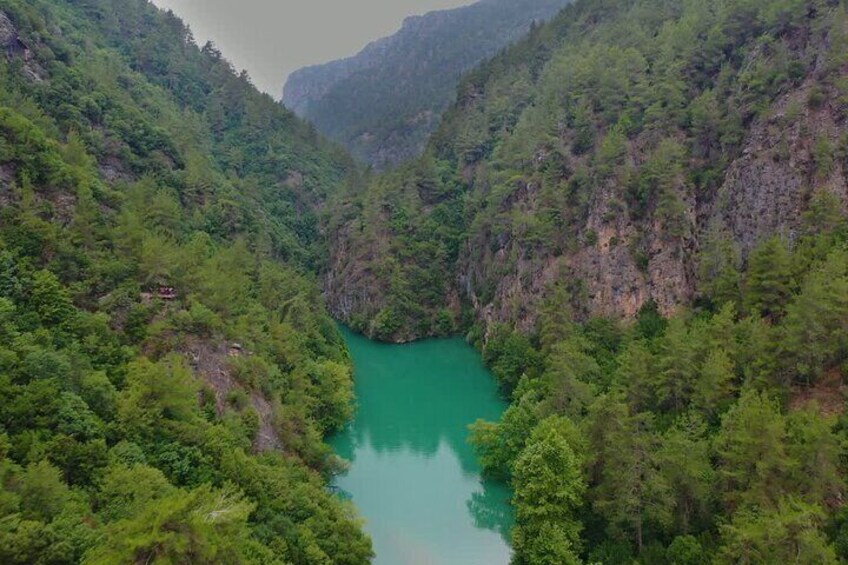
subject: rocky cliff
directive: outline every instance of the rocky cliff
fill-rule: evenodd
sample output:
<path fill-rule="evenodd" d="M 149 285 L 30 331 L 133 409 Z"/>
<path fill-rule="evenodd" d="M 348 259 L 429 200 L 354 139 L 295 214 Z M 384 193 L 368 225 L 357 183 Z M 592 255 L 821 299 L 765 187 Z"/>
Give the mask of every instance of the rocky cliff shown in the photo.
<path fill-rule="evenodd" d="M 727 11 L 660 9 L 649 14 L 635 1 L 612 7 L 596 2 L 578 2 L 549 24 L 463 80 L 457 102 L 431 140 L 426 155 L 400 172 L 371 180 L 348 197 L 346 212 L 335 217 L 332 268 L 325 285 L 331 310 L 379 337 L 396 340 L 437 333 L 475 319 L 487 327 L 504 322 L 533 331 L 541 301 L 555 285 L 566 286 L 579 316 L 632 317 L 650 303 L 666 314 L 700 297 L 721 269 L 743 270 L 751 249 L 775 234 L 791 244 L 808 225 L 811 205 L 824 202 L 843 214 L 848 196 L 842 158 L 845 145 L 844 76 L 846 53 L 844 11 L 826 3 L 781 8 L 734 5 Z"/>

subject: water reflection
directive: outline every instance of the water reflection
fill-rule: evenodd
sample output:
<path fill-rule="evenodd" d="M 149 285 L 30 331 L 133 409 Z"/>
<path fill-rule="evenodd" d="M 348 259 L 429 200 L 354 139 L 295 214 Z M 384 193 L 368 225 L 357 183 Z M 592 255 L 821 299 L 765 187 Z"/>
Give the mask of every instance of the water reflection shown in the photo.
<path fill-rule="evenodd" d="M 510 539 L 513 520 L 510 506 L 508 505 L 511 494 L 509 490 L 504 484 L 491 481 L 482 481 L 483 491 L 474 492 L 466 504 L 469 512 L 473 518 L 476 527 L 497 532 L 507 543 Z"/>
<path fill-rule="evenodd" d="M 469 424 L 478 418 L 497 419 L 505 406 L 476 352 L 460 340 L 436 340 L 401 346 L 380 344 L 346 333 L 357 371 L 357 392 L 359 403 L 356 418 L 348 430 L 331 441 L 338 454 L 352 462 L 348 472 L 337 479 L 338 487 L 350 495 L 365 518 L 378 555 L 375 563 L 418 563 L 424 557 L 434 563 L 505 563 L 509 562 L 508 534 L 512 521 L 508 490 L 505 485 L 481 481 L 475 456 L 467 441 Z"/>

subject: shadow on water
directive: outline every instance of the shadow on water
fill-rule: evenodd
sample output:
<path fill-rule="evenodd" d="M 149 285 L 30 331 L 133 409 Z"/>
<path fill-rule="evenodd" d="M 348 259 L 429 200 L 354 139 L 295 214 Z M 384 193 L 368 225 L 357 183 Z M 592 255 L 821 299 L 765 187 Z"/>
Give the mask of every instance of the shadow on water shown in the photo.
<path fill-rule="evenodd" d="M 482 483 L 483 492 L 474 492 L 471 497 L 466 503 L 467 508 L 472 517 L 477 528 L 484 529 L 497 532 L 506 543 L 511 543 L 511 531 L 513 524 L 512 508 L 508 505 L 512 494 L 506 484 L 485 480 Z"/>

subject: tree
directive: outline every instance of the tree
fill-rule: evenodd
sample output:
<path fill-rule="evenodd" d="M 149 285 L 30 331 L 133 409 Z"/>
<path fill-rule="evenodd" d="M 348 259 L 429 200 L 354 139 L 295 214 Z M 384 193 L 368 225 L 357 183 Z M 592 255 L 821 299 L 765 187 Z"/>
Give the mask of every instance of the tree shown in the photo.
<path fill-rule="evenodd" d="M 724 410 L 732 402 L 733 382 L 735 377 L 733 362 L 727 353 L 722 349 L 715 349 L 710 351 L 700 368 L 699 375 L 694 387 L 692 403 L 708 418 L 714 418 Z"/>
<path fill-rule="evenodd" d="M 742 297 L 741 287 L 742 283 L 740 269 L 741 258 L 738 249 L 729 236 L 714 227 L 708 231 L 700 256 L 700 279 L 701 289 L 716 305 L 722 305 L 728 302 L 738 305 Z"/>
<path fill-rule="evenodd" d="M 657 360 L 645 340 L 639 339 L 630 342 L 625 346 L 617 358 L 618 364 L 615 376 L 616 384 L 626 391 L 628 404 L 638 411 L 643 411 L 656 407 L 657 403 L 653 384 Z"/>
<path fill-rule="evenodd" d="M 484 350 L 484 359 L 498 379 L 504 391 L 510 393 L 515 389 L 522 375 L 531 370 L 535 370 L 539 364 L 539 356 L 526 336 L 505 326 L 498 326 L 493 332 Z"/>
<path fill-rule="evenodd" d="M 706 426 L 696 417 L 684 416 L 663 435 L 657 456 L 659 461 L 659 467 L 665 481 L 669 486 L 674 504 L 674 523 L 679 533 L 686 534 L 698 531 L 709 522 L 715 475 L 710 459 L 711 455 Z"/>
<path fill-rule="evenodd" d="M 158 469 L 143 465 L 135 465 L 131 467 L 123 465 L 117 465 L 109 470 L 104 478 L 103 483 L 96 498 L 98 506 L 98 514 L 107 522 L 113 522 L 123 519 L 128 519 L 134 516 L 149 504 L 172 493 L 175 489 Z"/>
<path fill-rule="evenodd" d="M 801 377 L 809 384 L 820 376 L 823 372 L 848 358 L 848 260 L 844 252 L 833 252 L 822 266 L 811 273 L 806 279 L 799 294 L 787 308 L 786 317 L 781 328 L 782 339 L 781 343 L 787 363 L 785 370 L 791 375 Z"/>
<path fill-rule="evenodd" d="M 795 563 L 805 565 L 829 565 L 838 563 L 834 549 L 820 529 L 826 515 L 820 507 L 804 503 L 794 498 L 783 498 L 774 508 L 744 509 L 736 513 L 730 523 L 720 527 L 722 545 L 715 561 L 720 564 L 731 564 L 752 565 L 762 563 Z"/>
<path fill-rule="evenodd" d="M 199 421 L 197 386 L 191 374 L 178 357 L 172 357 L 168 361 L 155 363 L 143 358 L 130 365 L 127 378 L 127 389 L 122 393 L 118 406 L 118 419 L 126 428 L 131 437 L 138 437 L 148 439 L 163 434 L 178 432 Z"/>
<path fill-rule="evenodd" d="M 37 313 L 42 323 L 48 326 L 58 326 L 69 322 L 75 312 L 71 299 L 67 291 L 55 275 L 48 271 L 43 270 L 35 273 L 32 280 L 32 285 L 30 290 L 28 304 L 31 309 Z"/>
<path fill-rule="evenodd" d="M 601 369 L 593 357 L 588 354 L 588 341 L 579 334 L 575 334 L 554 345 L 546 359 L 546 366 L 543 378 L 548 388 L 547 397 L 554 410 L 558 413 L 574 417 L 582 416 L 592 400 L 594 393 L 592 382 L 597 381 Z"/>
<path fill-rule="evenodd" d="M 667 549 L 666 556 L 669 565 L 705 565 L 708 561 L 706 557 L 704 549 L 698 539 L 691 535 L 676 536 Z"/>
<path fill-rule="evenodd" d="M 786 305 L 791 297 L 793 281 L 791 257 L 786 245 L 780 237 L 774 236 L 764 241 L 753 250 L 748 261 L 748 271 L 745 287 L 745 307 L 750 311 L 774 321 L 782 317 Z"/>
<path fill-rule="evenodd" d="M 666 526 L 671 522 L 673 501 L 669 485 L 661 472 L 659 454 L 660 437 L 654 432 L 652 418 L 649 413 L 630 414 L 626 406 L 618 400 L 608 397 L 593 408 L 593 426 L 602 426 L 606 429 L 598 436 L 590 438 L 590 449 L 599 454 L 600 475 L 597 487 L 593 489 L 595 509 L 608 521 L 612 535 L 622 534 L 635 542 L 639 552 L 643 548 L 646 525 Z"/>
<path fill-rule="evenodd" d="M 785 419 L 780 412 L 778 404 L 765 394 L 750 389 L 743 392 L 739 400 L 723 417 L 721 427 L 714 444 L 719 463 L 718 474 L 726 508 L 732 512 L 735 508 L 757 506 L 763 508 L 773 508 L 786 487 L 792 463 L 787 451 Z"/>
<path fill-rule="evenodd" d="M 513 475 L 514 497 L 517 525 L 513 536 L 513 540 L 518 562 L 533 565 L 548 563 L 577 563 L 576 551 L 580 546 L 580 531 L 582 527 L 575 517 L 576 512 L 581 505 L 586 486 L 579 463 L 571 447 L 554 425 L 541 425 L 533 434 L 515 464 Z"/>
<path fill-rule="evenodd" d="M 329 432 L 341 429 L 349 420 L 353 414 L 353 384 L 349 367 L 337 362 L 327 360 L 317 363 L 311 370 L 312 378 L 317 387 L 316 396 L 319 400 L 319 404 L 315 410 L 315 416 L 325 432 Z"/>
<path fill-rule="evenodd" d="M 791 412 L 786 418 L 788 453 L 794 464 L 791 470 L 792 476 L 791 481 L 795 486 L 793 493 L 808 503 L 823 505 L 843 498 L 846 486 L 840 459 L 843 455 L 844 451 L 839 438 L 832 429 L 832 420 L 823 416 L 818 406 L 814 404 Z"/>
<path fill-rule="evenodd" d="M 470 426 L 470 441 L 478 455 L 484 472 L 493 477 L 507 479 L 511 476 L 513 465 L 527 444 L 528 439 L 540 420 L 540 408 L 532 393 L 526 393 L 504 412 L 500 422 L 495 423 L 479 420 Z"/>
<path fill-rule="evenodd" d="M 20 490 L 22 509 L 25 517 L 38 520 L 49 521 L 59 515 L 70 499 L 71 493 L 61 477 L 61 472 L 46 461 L 29 464 L 22 476 Z"/>
<path fill-rule="evenodd" d="M 671 319 L 661 341 L 661 349 L 658 360 L 657 373 L 654 386 L 657 398 L 662 408 L 679 413 L 688 405 L 694 393 L 698 378 L 695 356 L 694 344 L 683 317 L 679 316 Z"/>
<path fill-rule="evenodd" d="M 105 565 L 115 563 L 187 563 L 210 564 L 223 562 L 234 563 L 249 563 L 276 562 L 269 551 L 261 551 L 259 556 L 251 555 L 258 547 L 250 538 L 247 520 L 255 505 L 244 500 L 243 496 L 232 489 L 215 490 L 208 486 L 203 486 L 191 491 L 175 491 L 148 504 L 130 517 L 118 521 L 107 527 L 107 534 L 100 544 L 86 554 L 84 561 L 87 565 Z M 268 560 L 256 559 L 260 556 Z"/>

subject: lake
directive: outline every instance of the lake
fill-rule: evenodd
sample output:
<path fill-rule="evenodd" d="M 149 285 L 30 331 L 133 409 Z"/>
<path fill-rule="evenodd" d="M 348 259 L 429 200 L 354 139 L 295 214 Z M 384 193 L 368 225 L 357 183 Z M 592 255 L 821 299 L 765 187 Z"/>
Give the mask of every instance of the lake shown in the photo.
<path fill-rule="evenodd" d="M 499 396 L 495 381 L 484 366 L 478 352 L 460 339 L 436 339 L 401 345 L 379 344 L 343 329 L 355 365 L 358 408 L 354 420 L 345 431 L 329 439 L 337 454 L 351 462 L 349 471 L 335 480 L 335 486 L 355 503 L 366 522 L 365 529 L 373 539 L 377 565 L 508 564 L 511 551 L 507 542 L 512 524 L 509 489 L 504 484 L 483 480 L 472 448 L 468 443 L 468 425 L 479 418 L 497 420 L 507 405 Z"/>

